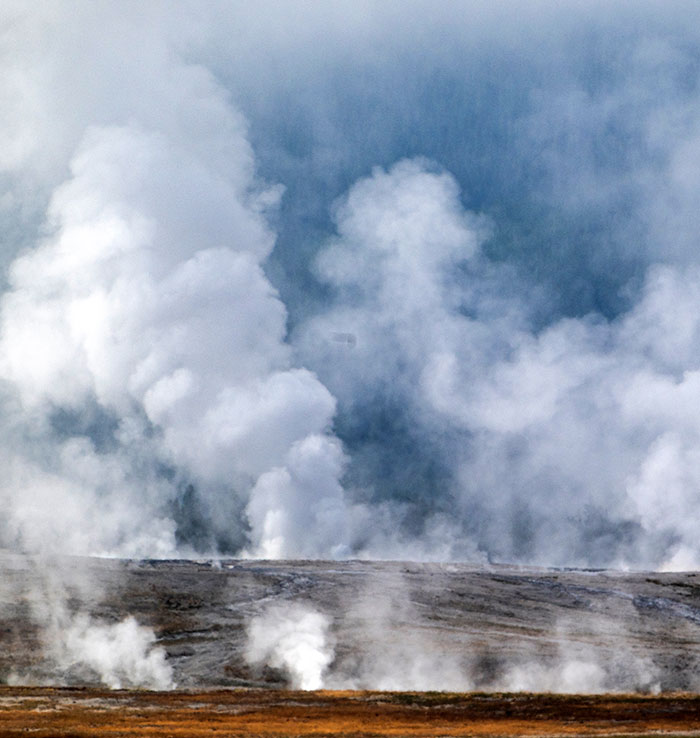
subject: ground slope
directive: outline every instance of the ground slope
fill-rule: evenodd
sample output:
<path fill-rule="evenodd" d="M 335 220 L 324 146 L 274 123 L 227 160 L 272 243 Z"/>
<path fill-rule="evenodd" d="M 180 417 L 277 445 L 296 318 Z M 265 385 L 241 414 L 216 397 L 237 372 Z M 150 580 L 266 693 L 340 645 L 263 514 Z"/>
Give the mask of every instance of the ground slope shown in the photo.
<path fill-rule="evenodd" d="M 541 691 L 664 691 L 697 690 L 700 683 L 700 576 L 694 573 L 635 573 L 557 570 L 459 564 L 423 564 L 390 562 L 124 561 L 101 559 L 33 559 L 7 554 L 0 557 L 0 680 L 22 680 L 30 683 L 99 684 L 98 675 L 77 665 L 73 672 L 57 674 L 46 644 L 47 613 L 57 597 L 70 613 L 86 612 L 101 622 L 114 623 L 129 614 L 153 629 L 181 688 L 199 688 L 289 685 L 284 669 L 249 664 L 245 657 L 248 622 L 271 606 L 300 603 L 327 616 L 333 660 L 326 672 L 324 686 L 456 689 L 535 689 Z"/>

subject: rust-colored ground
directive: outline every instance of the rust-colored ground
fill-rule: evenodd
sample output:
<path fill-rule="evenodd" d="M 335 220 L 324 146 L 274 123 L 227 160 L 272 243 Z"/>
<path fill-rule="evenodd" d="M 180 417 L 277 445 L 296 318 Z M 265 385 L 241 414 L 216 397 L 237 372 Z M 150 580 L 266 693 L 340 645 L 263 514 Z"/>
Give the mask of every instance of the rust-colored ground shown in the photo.
<path fill-rule="evenodd" d="M 700 695 L 641 696 L 583 696 L 417 693 L 339 692 L 298 692 L 242 690 L 162 693 L 87 689 L 23 688 L 1 687 L 0 692 L 0 736 L 35 736 L 40 737 L 195 736 L 393 736 L 649 735 L 655 733 L 700 736 Z"/>

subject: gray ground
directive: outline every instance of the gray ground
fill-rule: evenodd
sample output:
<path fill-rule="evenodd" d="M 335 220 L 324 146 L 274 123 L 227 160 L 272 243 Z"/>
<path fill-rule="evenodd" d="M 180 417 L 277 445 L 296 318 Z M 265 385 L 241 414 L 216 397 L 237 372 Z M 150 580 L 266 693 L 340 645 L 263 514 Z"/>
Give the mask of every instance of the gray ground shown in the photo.
<path fill-rule="evenodd" d="M 6 554 L 0 556 L 0 682 L 16 674 L 33 674 L 38 682 L 56 678 L 46 653 L 46 630 L 54 605 L 72 613 L 85 612 L 102 622 L 117 622 L 129 614 L 155 630 L 159 644 L 165 648 L 179 686 L 284 685 L 286 677 L 282 669 L 249 665 L 244 658 L 248 622 L 271 607 L 284 614 L 286 605 L 299 602 L 328 617 L 327 644 L 334 655 L 323 686 L 419 689 L 530 689 L 570 691 L 697 690 L 700 685 L 700 575 L 693 573 L 635 573 L 536 569 L 516 567 L 383 562 L 235 561 L 212 562 L 85 559 L 37 560 Z M 90 675 L 80 670 L 62 676 L 65 682 L 90 682 Z"/>

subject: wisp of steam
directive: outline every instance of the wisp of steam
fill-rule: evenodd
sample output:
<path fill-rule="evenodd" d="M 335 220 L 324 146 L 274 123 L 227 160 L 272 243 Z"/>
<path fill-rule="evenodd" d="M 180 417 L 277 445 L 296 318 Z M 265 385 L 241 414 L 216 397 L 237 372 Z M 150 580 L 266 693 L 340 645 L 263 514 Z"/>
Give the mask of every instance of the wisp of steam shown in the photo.
<path fill-rule="evenodd" d="M 505 658 L 492 641 L 492 653 L 485 653 L 477 638 L 466 633 L 462 649 L 455 647 L 455 641 L 441 642 L 439 616 L 433 613 L 432 620 L 421 617 L 411 604 L 407 591 L 396 591 L 397 581 L 395 577 L 384 594 L 376 588 L 381 582 L 373 582 L 357 605 L 333 617 L 308 603 L 277 600 L 265 604 L 247 623 L 247 637 L 244 656 L 254 675 L 261 676 L 263 668 L 272 669 L 276 679 L 295 689 L 311 690 L 328 689 L 467 692 L 472 690 L 510 692 L 591 693 L 642 691 L 656 694 L 660 689 L 660 672 L 651 659 L 626 648 L 627 636 L 622 622 L 600 618 L 600 632 L 596 639 L 576 637 L 576 623 L 562 620 L 554 626 L 556 653 L 549 655 L 542 652 L 543 640 L 537 641 L 519 657 Z M 483 673 L 484 657 L 496 667 L 492 674 Z"/>

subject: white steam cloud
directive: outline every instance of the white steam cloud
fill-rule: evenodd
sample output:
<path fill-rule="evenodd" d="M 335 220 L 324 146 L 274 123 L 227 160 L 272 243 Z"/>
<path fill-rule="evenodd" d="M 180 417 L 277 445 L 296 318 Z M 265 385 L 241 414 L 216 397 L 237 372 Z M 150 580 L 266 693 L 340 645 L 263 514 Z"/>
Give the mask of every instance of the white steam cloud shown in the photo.
<path fill-rule="evenodd" d="M 245 655 L 246 660 L 254 666 L 267 665 L 280 670 L 289 678 L 292 687 L 304 690 L 314 690 L 322 688 L 326 671 L 333 658 L 333 646 L 329 633 L 330 619 L 311 608 L 297 603 L 278 603 L 251 619 L 248 625 L 248 639 Z"/>
<path fill-rule="evenodd" d="M 184 488 L 194 484 L 210 539 L 199 542 L 214 551 L 218 540 L 233 540 L 241 549 L 244 519 L 250 524 L 248 551 L 261 555 L 330 555 L 343 543 L 342 450 L 328 431 L 335 409 L 335 399 L 310 371 L 293 365 L 285 338 L 285 309 L 261 268 L 275 241 L 263 214 L 279 200 L 279 192 L 257 183 L 243 121 L 227 104 L 224 93 L 203 69 L 167 57 L 151 59 L 152 45 L 139 38 L 143 19 L 137 14 L 123 31 L 136 34 L 134 53 L 155 77 L 153 90 L 143 89 L 136 102 L 127 99 L 110 126 L 90 120 L 69 163 L 69 177 L 51 192 L 43 235 L 34 247 L 13 261 L 0 316 L 0 367 L 12 429 L 2 493 L 8 537 L 28 549 L 60 547 L 78 553 L 173 556 L 178 548 L 173 511 Z M 105 437 L 101 448 L 88 433 L 61 432 L 72 422 L 82 423 L 86 407 L 95 409 Z M 111 73 L 121 61 L 122 39 L 100 55 Z M 124 83 L 140 84 L 141 64 L 131 54 Z M 299 524 L 319 531 L 300 545 Z"/>
<path fill-rule="evenodd" d="M 626 551 L 622 540 L 612 564 L 649 565 L 675 561 L 687 566 L 700 560 L 695 525 L 686 513 L 696 502 L 699 486 L 695 469 L 700 427 L 690 409 L 698 403 L 696 379 L 698 276 L 696 268 L 650 267 L 638 304 L 611 324 L 592 317 L 560 319 L 535 334 L 522 298 L 508 297 L 509 268 L 490 265 L 479 256 L 478 246 L 484 239 L 484 222 L 461 209 L 455 179 L 420 161 L 400 162 L 388 172 L 379 170 L 355 186 L 337 212 L 339 238 L 319 255 L 319 273 L 337 289 L 338 305 L 307 324 L 300 335 L 306 358 L 322 367 L 321 376 L 350 412 L 368 390 L 381 394 L 390 384 L 419 436 L 428 438 L 440 428 L 455 459 L 453 503 L 467 527 L 471 512 L 480 518 L 479 546 L 503 558 L 531 557 L 545 561 L 585 562 L 597 553 L 587 548 L 587 517 L 624 522 L 640 529 Z M 341 326 L 357 335 L 357 347 L 337 362 L 338 349 L 322 339 Z M 452 556 L 464 556 L 464 539 L 454 530 Z"/>
<path fill-rule="evenodd" d="M 638 13 L 594 3 L 539 4 L 536 10 L 474 2 L 468 6 L 366 2 L 323 7 L 292 2 L 261 10 L 245 4 L 43 3 L 40 9 L 4 3 L 0 44 L 0 216 L 4 281 L 0 310 L 1 545 L 18 550 L 137 556 L 190 555 L 193 551 L 272 557 L 482 558 L 547 563 L 687 568 L 700 562 L 698 526 L 690 513 L 698 503 L 700 310 L 697 234 L 699 141 L 697 8 L 640 3 Z"/>
<path fill-rule="evenodd" d="M 29 622 L 38 628 L 42 660 L 25 672 L 12 672 L 7 679 L 7 683 L 32 685 L 37 683 L 58 684 L 92 683 L 96 681 L 112 689 L 137 688 L 168 690 L 175 688 L 172 667 L 167 661 L 164 649 L 156 644 L 156 635 L 150 627 L 140 624 L 131 615 L 116 623 L 93 616 L 82 610 L 76 610 L 71 600 L 88 601 L 99 597 L 99 584 L 75 562 L 68 568 L 62 570 L 47 560 L 33 559 L 28 562 L 28 574 L 36 583 L 28 592 Z"/>
<path fill-rule="evenodd" d="M 154 647 L 155 636 L 151 629 L 139 625 L 132 616 L 116 624 L 99 623 L 87 615 L 79 614 L 67 623 L 61 623 L 52 644 L 53 655 L 60 673 L 85 668 L 95 673 L 103 684 L 112 689 L 136 687 L 160 690 L 172 689 L 174 685 L 171 668 L 167 662 L 162 648 Z"/>
<path fill-rule="evenodd" d="M 86 471 L 106 481 L 98 502 L 93 479 L 82 480 L 87 511 L 95 504 L 118 507 L 133 519 L 128 496 L 136 493 L 147 511 L 142 520 L 157 551 L 174 552 L 173 528 L 162 512 L 174 495 L 174 485 L 164 484 L 153 466 L 166 463 L 197 482 L 204 498 L 224 487 L 246 494 L 260 474 L 288 463 L 304 466 L 303 453 L 295 443 L 314 438 L 317 456 L 334 455 L 326 470 L 332 475 L 339 473 L 334 440 L 322 438 L 334 411 L 333 397 L 307 370 L 291 368 L 284 337 L 284 309 L 258 265 L 272 243 L 258 212 L 259 202 L 215 170 L 221 159 L 209 164 L 154 134 L 126 127 L 90 131 L 72 162 L 72 178 L 54 192 L 49 210 L 53 233 L 45 242 L 13 263 L 2 312 L 2 376 L 17 391 L 23 410 L 44 426 L 57 406 L 71 412 L 92 401 L 116 420 L 115 451 L 99 453 L 86 442 L 69 441 L 52 448 L 62 466 Z M 125 552 L 141 537 L 140 526 L 117 519 L 95 537 L 97 545 L 109 552 L 119 551 L 117 539 Z M 253 530 L 254 541 L 263 550 L 270 546 L 264 516 Z M 192 220 L 187 206 L 199 193 L 206 193 L 207 214 L 196 211 Z M 44 526 L 30 520 L 20 531 L 23 538 L 36 534 Z M 80 523 L 60 520 L 53 536 Z M 279 491 L 276 513 L 285 518 L 284 493 Z M 333 475 L 325 484 L 324 494 L 335 495 Z"/>

